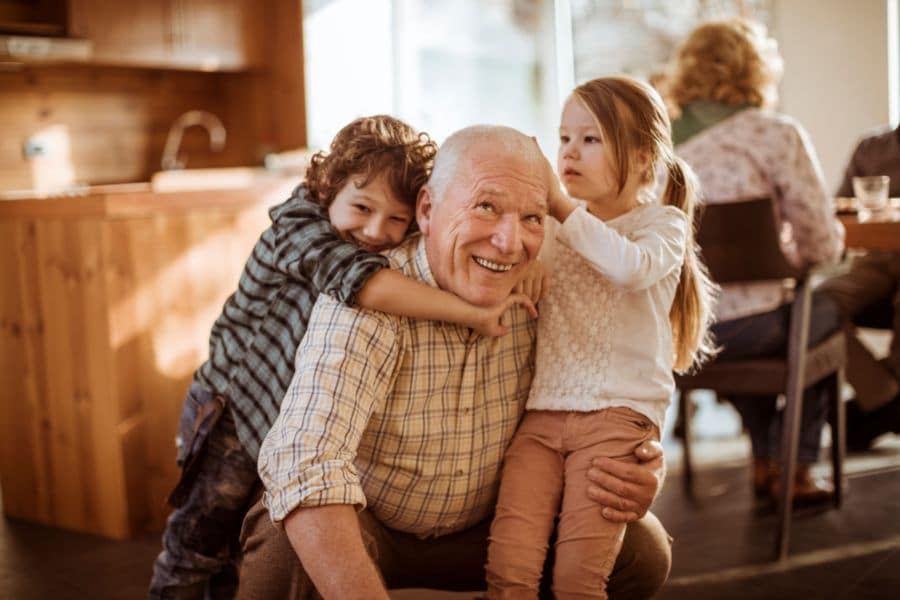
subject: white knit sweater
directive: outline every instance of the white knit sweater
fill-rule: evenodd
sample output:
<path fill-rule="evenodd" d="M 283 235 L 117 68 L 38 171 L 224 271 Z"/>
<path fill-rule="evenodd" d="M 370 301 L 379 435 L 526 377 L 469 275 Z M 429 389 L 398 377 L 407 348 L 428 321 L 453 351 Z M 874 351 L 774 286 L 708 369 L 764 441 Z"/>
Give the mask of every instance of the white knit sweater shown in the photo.
<path fill-rule="evenodd" d="M 561 224 L 549 217 L 541 258 L 551 276 L 549 292 L 540 303 L 536 371 L 527 406 L 531 410 L 593 411 L 613 406 L 625 406 L 646 415 L 662 430 L 664 417 L 673 389 L 673 346 L 669 312 L 680 276 L 686 242 L 687 218 L 678 208 L 648 203 L 605 223 L 589 214 L 582 205 Z"/>

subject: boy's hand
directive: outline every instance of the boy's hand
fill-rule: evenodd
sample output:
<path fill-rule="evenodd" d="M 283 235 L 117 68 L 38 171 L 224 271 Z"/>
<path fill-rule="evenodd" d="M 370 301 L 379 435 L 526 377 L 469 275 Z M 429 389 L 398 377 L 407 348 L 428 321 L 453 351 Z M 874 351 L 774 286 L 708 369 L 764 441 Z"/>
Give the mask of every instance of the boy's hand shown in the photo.
<path fill-rule="evenodd" d="M 519 283 L 514 287 L 513 292 L 526 295 L 534 304 L 538 303 L 548 289 L 549 281 L 549 277 L 540 260 L 535 260 L 529 268 Z"/>
<path fill-rule="evenodd" d="M 502 302 L 491 307 L 474 307 L 472 321 L 467 325 L 480 334 L 491 337 L 499 337 L 508 333 L 508 328 L 502 324 L 502 317 L 511 306 L 518 304 L 523 306 L 533 318 L 537 318 L 538 314 L 533 302 L 526 295 L 519 293 L 513 293 Z"/>

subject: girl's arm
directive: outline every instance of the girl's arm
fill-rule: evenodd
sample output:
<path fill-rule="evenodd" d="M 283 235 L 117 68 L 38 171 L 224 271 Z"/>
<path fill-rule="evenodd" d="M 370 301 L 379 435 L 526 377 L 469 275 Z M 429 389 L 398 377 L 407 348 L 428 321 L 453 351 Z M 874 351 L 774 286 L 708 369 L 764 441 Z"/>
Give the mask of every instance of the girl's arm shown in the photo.
<path fill-rule="evenodd" d="M 433 320 L 449 322 L 469 327 L 483 335 L 492 336 L 501 336 L 507 334 L 507 329 L 501 322 L 502 315 L 514 304 L 522 305 L 533 317 L 537 317 L 537 312 L 533 302 L 524 294 L 514 293 L 502 302 L 490 307 L 482 307 L 471 304 L 452 293 L 426 285 L 391 269 L 382 269 L 371 277 L 357 295 L 357 303 L 364 308 L 424 320 Z"/>
<path fill-rule="evenodd" d="M 556 239 L 582 256 L 599 272 L 618 286 L 633 290 L 647 288 L 663 278 L 683 262 L 686 243 L 687 223 L 684 213 L 673 207 L 667 207 L 653 224 L 637 232 L 629 240 L 582 208 L 565 193 L 549 162 L 545 159 L 545 180 L 548 185 L 548 200 L 549 212 L 561 225 L 556 234 Z"/>
<path fill-rule="evenodd" d="M 646 289 L 664 278 L 675 269 L 680 268 L 684 260 L 688 229 L 686 215 L 674 206 L 659 207 L 652 221 L 625 237 L 602 221 L 581 208 L 573 212 L 557 233 L 557 240 L 579 254 L 599 272 L 616 285 L 629 290 Z"/>

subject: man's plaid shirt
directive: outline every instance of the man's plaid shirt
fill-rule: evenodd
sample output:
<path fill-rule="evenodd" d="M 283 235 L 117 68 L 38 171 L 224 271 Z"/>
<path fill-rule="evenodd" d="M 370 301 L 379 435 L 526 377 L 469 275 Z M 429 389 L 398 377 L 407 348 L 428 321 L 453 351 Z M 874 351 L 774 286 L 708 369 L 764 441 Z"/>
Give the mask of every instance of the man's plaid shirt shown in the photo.
<path fill-rule="evenodd" d="M 328 219 L 327 209 L 309 200 L 305 186 L 301 184 L 287 201 L 270 210 L 271 226 L 264 231 L 249 257 L 236 290 L 227 300 L 211 331 L 209 358 L 195 373 L 194 379 L 207 390 L 225 397 L 235 421 L 239 439 L 252 458 L 257 457 L 262 440 L 278 415 L 283 397 L 293 375 L 295 352 L 305 333 L 310 314 L 320 292 L 333 296 L 343 303 L 353 304 L 357 293 L 374 273 L 388 266 L 386 257 L 369 253 L 338 237 Z"/>
<path fill-rule="evenodd" d="M 524 409 L 533 371 L 534 321 L 518 306 L 510 312 L 510 334 L 500 338 L 482 337 L 461 326 L 411 319 L 351 308 L 323 295 L 316 304 L 307 333 L 297 353 L 297 369 L 278 418 L 260 450 L 259 471 L 267 490 L 264 501 L 274 522 L 283 520 L 294 508 L 338 504 L 365 506 L 386 526 L 427 538 L 462 530 L 490 516 L 495 504 L 502 458 Z M 387 253 L 393 267 L 411 277 L 436 287 L 420 236 Z"/>

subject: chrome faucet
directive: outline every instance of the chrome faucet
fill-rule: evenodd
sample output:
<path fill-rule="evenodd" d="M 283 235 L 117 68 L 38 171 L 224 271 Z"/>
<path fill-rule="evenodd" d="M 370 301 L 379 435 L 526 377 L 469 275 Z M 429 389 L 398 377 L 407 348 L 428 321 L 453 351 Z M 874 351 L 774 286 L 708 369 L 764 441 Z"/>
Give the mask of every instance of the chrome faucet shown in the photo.
<path fill-rule="evenodd" d="M 186 159 L 179 159 L 178 153 L 184 130 L 192 126 L 203 126 L 209 134 L 211 151 L 219 152 L 224 148 L 226 137 L 226 130 L 221 120 L 215 115 L 209 112 L 200 110 L 191 110 L 178 117 L 170 128 L 166 141 L 161 162 L 162 170 L 183 169 L 186 163 Z"/>

